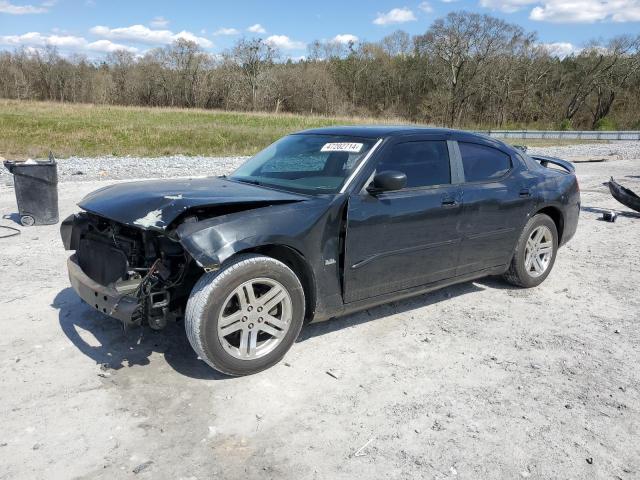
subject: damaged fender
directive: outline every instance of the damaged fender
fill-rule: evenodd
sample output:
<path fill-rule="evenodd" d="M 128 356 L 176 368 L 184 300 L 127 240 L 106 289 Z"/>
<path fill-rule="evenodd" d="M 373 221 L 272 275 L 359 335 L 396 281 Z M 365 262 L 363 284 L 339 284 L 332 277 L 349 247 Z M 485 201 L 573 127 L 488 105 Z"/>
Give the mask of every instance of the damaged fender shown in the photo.
<path fill-rule="evenodd" d="M 301 204 L 277 205 L 225 215 L 193 223 L 183 223 L 177 228 L 176 233 L 180 243 L 196 262 L 200 266 L 206 270 L 219 269 L 223 262 L 236 253 L 256 247 L 268 245 L 281 245 L 290 247 L 304 254 L 309 244 L 309 234 L 326 208 L 325 201 L 311 201 Z M 292 214 L 297 218 L 292 222 Z"/>

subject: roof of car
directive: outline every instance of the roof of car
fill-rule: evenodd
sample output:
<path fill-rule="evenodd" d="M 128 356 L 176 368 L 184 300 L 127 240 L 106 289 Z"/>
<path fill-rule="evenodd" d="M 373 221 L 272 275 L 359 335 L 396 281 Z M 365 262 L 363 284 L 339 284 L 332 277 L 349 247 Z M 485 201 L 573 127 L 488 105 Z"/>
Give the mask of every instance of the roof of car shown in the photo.
<path fill-rule="evenodd" d="M 456 134 L 456 139 L 466 141 L 475 141 L 514 153 L 514 148 L 498 139 L 485 135 L 469 131 L 441 128 L 422 127 L 413 125 L 356 125 L 354 126 L 336 126 L 317 128 L 296 132 L 298 134 L 314 134 L 335 135 L 350 136 L 364 138 L 385 138 L 419 134 L 432 134 L 439 135 Z"/>
<path fill-rule="evenodd" d="M 296 133 L 313 134 L 340 135 L 363 137 L 361 138 L 377 138 L 413 134 L 440 134 L 461 133 L 473 135 L 473 133 L 443 128 L 438 128 L 422 127 L 411 125 L 372 125 L 368 126 L 358 125 L 353 126 L 337 126 L 309 129 Z"/>

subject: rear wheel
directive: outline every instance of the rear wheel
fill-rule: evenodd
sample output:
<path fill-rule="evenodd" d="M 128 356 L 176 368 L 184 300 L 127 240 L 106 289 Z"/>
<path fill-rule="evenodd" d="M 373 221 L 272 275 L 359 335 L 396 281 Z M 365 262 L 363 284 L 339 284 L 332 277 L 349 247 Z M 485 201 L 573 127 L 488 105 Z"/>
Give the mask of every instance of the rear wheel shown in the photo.
<path fill-rule="evenodd" d="M 520 237 L 510 266 L 504 277 L 509 282 L 518 286 L 528 288 L 537 286 L 544 281 L 549 274 L 554 264 L 558 246 L 558 237 L 556 225 L 551 218 L 544 214 L 537 214 L 529 220 Z"/>
<path fill-rule="evenodd" d="M 194 287 L 189 299 L 185 315 L 185 325 L 189 341 L 200 358 L 220 372 L 231 375 L 244 375 L 258 372 L 275 364 L 284 356 L 296 339 L 303 323 L 305 304 L 304 293 L 298 277 L 283 263 L 270 257 L 249 254 L 241 255 L 218 271 L 204 274 Z"/>

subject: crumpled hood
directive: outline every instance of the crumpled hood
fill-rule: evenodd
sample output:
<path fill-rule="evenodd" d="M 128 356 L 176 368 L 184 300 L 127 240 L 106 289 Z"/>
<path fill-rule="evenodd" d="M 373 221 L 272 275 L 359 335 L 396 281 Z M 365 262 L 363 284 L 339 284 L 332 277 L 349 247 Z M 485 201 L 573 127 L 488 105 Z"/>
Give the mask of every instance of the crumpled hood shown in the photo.
<path fill-rule="evenodd" d="M 142 181 L 121 183 L 105 187 L 88 194 L 78 205 L 85 210 L 117 222 L 146 229 L 165 230 L 179 215 L 192 208 L 245 204 L 250 204 L 256 207 L 307 200 L 309 197 L 275 190 L 254 185 L 230 181 L 223 178 L 208 177 L 191 179 Z"/>

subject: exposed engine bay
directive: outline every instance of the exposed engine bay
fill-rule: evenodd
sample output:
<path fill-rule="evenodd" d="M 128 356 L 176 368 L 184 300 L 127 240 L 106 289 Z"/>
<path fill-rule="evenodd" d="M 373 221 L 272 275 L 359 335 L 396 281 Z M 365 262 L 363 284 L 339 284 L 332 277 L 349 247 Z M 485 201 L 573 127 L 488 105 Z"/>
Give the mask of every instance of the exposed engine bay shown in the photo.
<path fill-rule="evenodd" d="M 193 267 L 190 274 L 190 266 L 195 266 L 190 256 L 170 233 L 164 234 L 132 227 L 88 213 L 83 213 L 76 216 L 74 228 L 70 246 L 76 250 L 76 259 L 83 272 L 96 283 L 112 288 L 119 294 L 137 299 L 138 305 L 129 323 L 139 325 L 146 321 L 155 329 L 162 329 L 169 320 L 174 320 L 182 316 L 182 310 L 199 270 Z"/>

